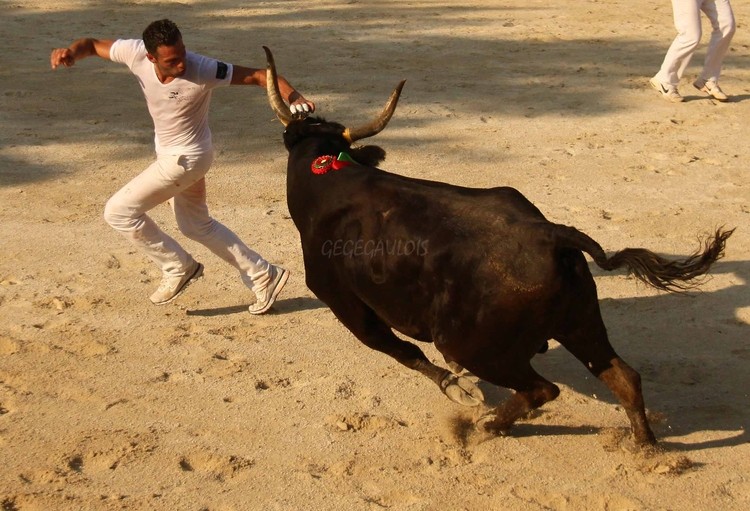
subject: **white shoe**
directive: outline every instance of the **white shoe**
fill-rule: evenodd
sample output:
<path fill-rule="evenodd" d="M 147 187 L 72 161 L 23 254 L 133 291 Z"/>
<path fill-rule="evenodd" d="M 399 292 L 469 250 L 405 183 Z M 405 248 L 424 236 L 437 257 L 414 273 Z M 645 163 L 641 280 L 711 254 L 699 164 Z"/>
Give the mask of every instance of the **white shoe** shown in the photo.
<path fill-rule="evenodd" d="M 186 272 L 182 275 L 172 276 L 164 276 L 157 290 L 151 295 L 150 300 L 156 305 L 162 305 L 170 302 L 180 295 L 189 284 L 201 276 L 204 268 L 202 264 L 193 260 L 192 264 L 188 268 Z"/>
<path fill-rule="evenodd" d="M 263 314 L 270 309 L 286 283 L 289 277 L 289 272 L 281 267 L 271 265 L 271 280 L 265 289 L 255 292 L 256 296 L 256 302 L 249 306 L 249 313 L 257 315 Z"/>
<path fill-rule="evenodd" d="M 656 90 L 660 93 L 661 97 L 671 102 L 683 102 L 684 98 L 680 94 L 676 86 L 670 85 L 666 85 L 658 81 L 654 77 L 649 80 L 650 85 Z"/>
<path fill-rule="evenodd" d="M 716 81 L 707 81 L 702 78 L 698 78 L 693 84 L 695 88 L 711 96 L 718 101 L 723 102 L 728 101 L 728 97 L 721 89 Z"/>

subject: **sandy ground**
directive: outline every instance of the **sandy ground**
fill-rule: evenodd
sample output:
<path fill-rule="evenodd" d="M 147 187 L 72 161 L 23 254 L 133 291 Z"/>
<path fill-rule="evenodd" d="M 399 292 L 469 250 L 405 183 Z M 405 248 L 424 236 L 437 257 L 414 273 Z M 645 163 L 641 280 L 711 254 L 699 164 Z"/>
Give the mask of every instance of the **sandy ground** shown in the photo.
<path fill-rule="evenodd" d="M 141 1 L 11 0 L 0 3 L 4 50 L 0 56 L 0 481 L 1 510 L 147 509 L 152 510 L 660 510 L 750 509 L 749 387 L 750 335 L 750 190 L 748 179 L 750 96 L 750 2 L 734 0 L 739 25 L 721 84 L 734 98 L 724 105 L 701 96 L 690 84 L 706 51 L 703 43 L 683 82 L 684 104 L 668 104 L 647 86 L 673 36 L 670 2 L 638 0 L 551 2 L 539 0 L 292 1 L 232 2 L 225 0 Z M 697 237 L 723 225 L 738 228 L 702 292 L 680 297 L 655 292 L 622 275 L 595 271 L 603 312 L 614 347 L 642 374 L 647 404 L 662 451 L 636 454 L 620 447 L 628 419 L 604 386 L 558 345 L 535 359 L 535 368 L 562 387 L 561 397 L 516 426 L 510 437 L 485 438 L 453 426 L 468 411 L 446 399 L 431 382 L 361 345 L 305 287 L 300 245 L 285 202 L 285 154 L 279 125 L 259 88 L 226 88 L 213 95 L 212 125 L 219 158 L 208 177 L 211 212 L 267 258 L 294 273 L 273 313 L 255 318 L 245 311 L 254 298 L 230 267 L 191 241 L 183 242 L 206 266 L 206 275 L 173 304 L 154 308 L 147 299 L 160 279 L 157 270 L 102 221 L 103 206 L 113 192 L 152 161 L 151 123 L 136 83 L 125 67 L 94 59 L 52 73 L 48 51 L 79 36 L 138 37 L 146 23 L 165 16 L 181 25 L 188 48 L 238 64 L 264 66 L 261 44 L 273 48 L 280 71 L 317 104 L 321 115 L 350 125 L 370 121 L 400 78 L 409 80 L 391 125 L 375 139 L 390 155 L 382 167 L 408 175 L 479 187 L 511 185 L 525 193 L 552 221 L 578 226 L 611 251 L 635 245 L 681 257 L 697 248 Z M 152 215 L 182 242 L 166 205 Z M 507 391 L 479 381 L 490 405 L 507 397 Z M 427 345 L 429 357 L 440 362 L 439 352 Z"/>

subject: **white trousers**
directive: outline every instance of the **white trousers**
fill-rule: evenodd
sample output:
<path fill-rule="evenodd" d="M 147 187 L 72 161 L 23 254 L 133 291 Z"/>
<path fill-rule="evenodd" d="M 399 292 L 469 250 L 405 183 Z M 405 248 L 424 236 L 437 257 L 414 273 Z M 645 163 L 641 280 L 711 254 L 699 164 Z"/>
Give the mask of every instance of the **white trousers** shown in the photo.
<path fill-rule="evenodd" d="M 158 265 L 165 276 L 183 275 L 193 259 L 177 241 L 162 231 L 146 213 L 160 204 L 170 200 L 179 230 L 187 237 L 201 243 L 222 259 L 238 269 L 245 285 L 254 290 L 264 288 L 270 279 L 270 264 L 242 242 L 236 234 L 210 216 L 206 202 L 206 188 L 205 177 L 213 160 L 213 153 L 198 156 L 182 156 L 158 155 L 156 161 L 123 187 L 110 198 L 105 207 L 104 217 L 108 224 L 120 233 Z"/>
<path fill-rule="evenodd" d="M 675 27 L 678 33 L 667 52 L 660 70 L 655 77 L 659 82 L 677 86 L 685 71 L 701 38 L 701 10 L 705 13 L 710 22 L 712 30 L 704 64 L 700 77 L 707 81 L 718 81 L 723 61 L 729 49 L 730 43 L 735 32 L 735 20 L 729 0 L 672 0 L 673 14 Z"/>

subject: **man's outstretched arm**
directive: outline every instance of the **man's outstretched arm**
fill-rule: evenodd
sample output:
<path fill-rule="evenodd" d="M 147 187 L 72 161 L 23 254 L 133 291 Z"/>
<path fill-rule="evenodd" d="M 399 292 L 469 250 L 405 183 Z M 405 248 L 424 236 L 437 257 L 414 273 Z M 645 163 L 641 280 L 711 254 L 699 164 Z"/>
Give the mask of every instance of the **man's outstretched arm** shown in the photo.
<path fill-rule="evenodd" d="M 278 76 L 278 84 L 281 95 L 289 104 L 293 112 L 297 111 L 311 113 L 315 111 L 315 106 L 313 102 L 306 100 L 283 76 Z M 267 83 L 266 76 L 266 70 L 246 67 L 234 65 L 231 85 L 256 85 L 265 88 Z"/>
<path fill-rule="evenodd" d="M 50 63 L 53 70 L 60 66 L 70 67 L 74 65 L 76 61 L 92 56 L 97 56 L 110 61 L 110 48 L 115 41 L 111 40 L 88 38 L 82 38 L 74 41 L 66 48 L 56 48 L 52 50 L 50 57 Z"/>

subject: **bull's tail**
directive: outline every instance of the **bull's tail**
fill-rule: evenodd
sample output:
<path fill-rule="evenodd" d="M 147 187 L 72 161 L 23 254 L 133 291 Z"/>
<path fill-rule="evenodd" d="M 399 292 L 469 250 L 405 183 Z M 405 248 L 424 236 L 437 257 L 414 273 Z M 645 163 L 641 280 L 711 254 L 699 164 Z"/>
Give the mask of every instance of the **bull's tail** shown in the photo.
<path fill-rule="evenodd" d="M 626 248 L 607 257 L 600 245 L 590 237 L 574 228 L 562 225 L 555 225 L 555 234 L 561 246 L 580 250 L 589 254 L 600 268 L 609 271 L 625 267 L 629 273 L 648 285 L 661 290 L 676 292 L 689 290 L 701 283 L 695 279 L 706 274 L 714 262 L 723 257 L 726 241 L 734 231 L 720 228 L 711 236 L 701 241 L 701 245 L 696 252 L 682 260 L 669 260 L 643 248 Z"/>

